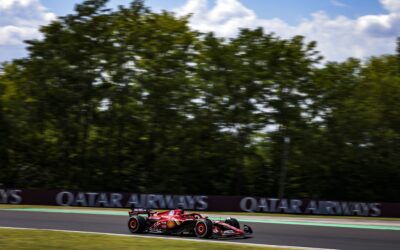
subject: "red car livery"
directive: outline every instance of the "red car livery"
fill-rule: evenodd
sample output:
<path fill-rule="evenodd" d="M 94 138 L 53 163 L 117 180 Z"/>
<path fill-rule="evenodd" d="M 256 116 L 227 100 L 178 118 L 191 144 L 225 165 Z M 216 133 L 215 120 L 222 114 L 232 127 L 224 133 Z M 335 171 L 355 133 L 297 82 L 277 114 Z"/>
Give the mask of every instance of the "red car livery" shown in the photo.
<path fill-rule="evenodd" d="M 252 234 L 252 230 L 249 226 L 244 225 L 243 230 L 241 229 L 238 221 L 233 218 L 228 218 L 224 221 L 211 220 L 207 217 L 205 217 L 198 213 L 186 213 L 182 210 L 178 209 L 162 212 L 156 212 L 146 209 L 133 209 L 129 214 L 130 217 L 128 223 L 128 227 L 131 233 L 155 233 L 177 235 L 194 235 L 200 238 L 225 238 L 229 237 L 238 238 L 247 238 Z"/>

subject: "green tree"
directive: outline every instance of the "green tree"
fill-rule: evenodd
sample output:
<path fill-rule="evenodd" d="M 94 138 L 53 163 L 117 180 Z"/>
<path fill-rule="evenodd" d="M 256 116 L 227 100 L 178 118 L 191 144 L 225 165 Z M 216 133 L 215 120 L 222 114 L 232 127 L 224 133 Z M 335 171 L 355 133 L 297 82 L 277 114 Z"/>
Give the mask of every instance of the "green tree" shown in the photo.
<path fill-rule="evenodd" d="M 188 24 L 188 17 L 179 17 L 169 12 L 154 13 L 138 0 L 114 10 L 108 9 L 106 0 L 87 0 L 76 6 L 74 13 L 57 19 L 41 29 L 44 39 L 28 41 L 29 57 L 2 65 L 0 74 L 0 184 L 29 188 L 56 188 L 171 193 L 234 194 L 340 199 L 398 200 L 400 172 L 400 113 L 400 86 L 399 55 L 380 56 L 363 61 L 351 59 L 341 63 L 332 62 L 322 65 L 314 42 L 308 43 L 300 35 L 287 40 L 265 32 L 261 29 L 242 29 L 234 39 L 221 39 L 211 33 L 203 34 L 192 30 Z"/>

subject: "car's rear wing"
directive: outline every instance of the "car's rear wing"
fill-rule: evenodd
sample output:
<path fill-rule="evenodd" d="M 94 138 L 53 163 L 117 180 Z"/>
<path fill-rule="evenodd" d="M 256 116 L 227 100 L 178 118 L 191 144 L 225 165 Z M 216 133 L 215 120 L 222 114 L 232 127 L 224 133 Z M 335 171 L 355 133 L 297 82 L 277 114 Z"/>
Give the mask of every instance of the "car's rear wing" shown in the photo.
<path fill-rule="evenodd" d="M 151 209 L 139 208 L 134 208 L 134 205 L 133 207 L 132 205 L 131 210 L 129 213 L 130 216 L 136 215 L 145 214 L 149 216 L 154 213 Z"/>

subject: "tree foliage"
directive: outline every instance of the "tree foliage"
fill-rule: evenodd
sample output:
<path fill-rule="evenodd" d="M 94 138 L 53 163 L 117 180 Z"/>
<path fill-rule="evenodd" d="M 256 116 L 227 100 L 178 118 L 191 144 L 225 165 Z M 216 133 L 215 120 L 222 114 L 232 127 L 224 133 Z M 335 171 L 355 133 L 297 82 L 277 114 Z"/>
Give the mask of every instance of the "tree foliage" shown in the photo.
<path fill-rule="evenodd" d="M 264 32 L 261 28 L 240 30 L 238 36 L 229 40 L 193 31 L 188 24 L 188 17 L 179 17 L 169 12 L 154 13 L 141 2 L 136 0 L 126 7 L 121 6 L 116 10 L 106 9 L 106 0 L 87 0 L 76 6 L 75 13 L 59 18 L 41 29 L 44 39 L 28 41 L 29 57 L 2 64 L 0 76 L 0 182 L 5 186 L 58 189 L 62 188 L 145 192 L 178 193 L 277 195 L 282 173 L 285 173 L 285 196 L 339 199 L 360 199 L 390 201 L 398 201 L 400 190 L 400 69 L 399 54 L 371 58 L 363 62 L 353 58 L 341 63 L 330 62 L 322 66 L 315 42 L 306 43 L 301 36 L 285 39 Z"/>

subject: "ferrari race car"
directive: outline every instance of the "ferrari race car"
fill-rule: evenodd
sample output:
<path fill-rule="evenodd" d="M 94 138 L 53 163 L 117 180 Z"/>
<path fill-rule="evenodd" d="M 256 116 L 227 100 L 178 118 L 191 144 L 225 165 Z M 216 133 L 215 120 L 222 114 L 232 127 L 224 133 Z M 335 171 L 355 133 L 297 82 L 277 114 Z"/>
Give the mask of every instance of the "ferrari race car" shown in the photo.
<path fill-rule="evenodd" d="M 177 235 L 193 235 L 200 238 L 247 238 L 253 233 L 251 227 L 247 225 L 244 225 L 242 230 L 237 220 L 229 217 L 223 221 L 211 220 L 197 213 L 185 213 L 181 208 L 163 212 L 157 212 L 147 209 L 132 209 L 129 215 L 128 227 L 131 233 L 153 233 Z"/>

